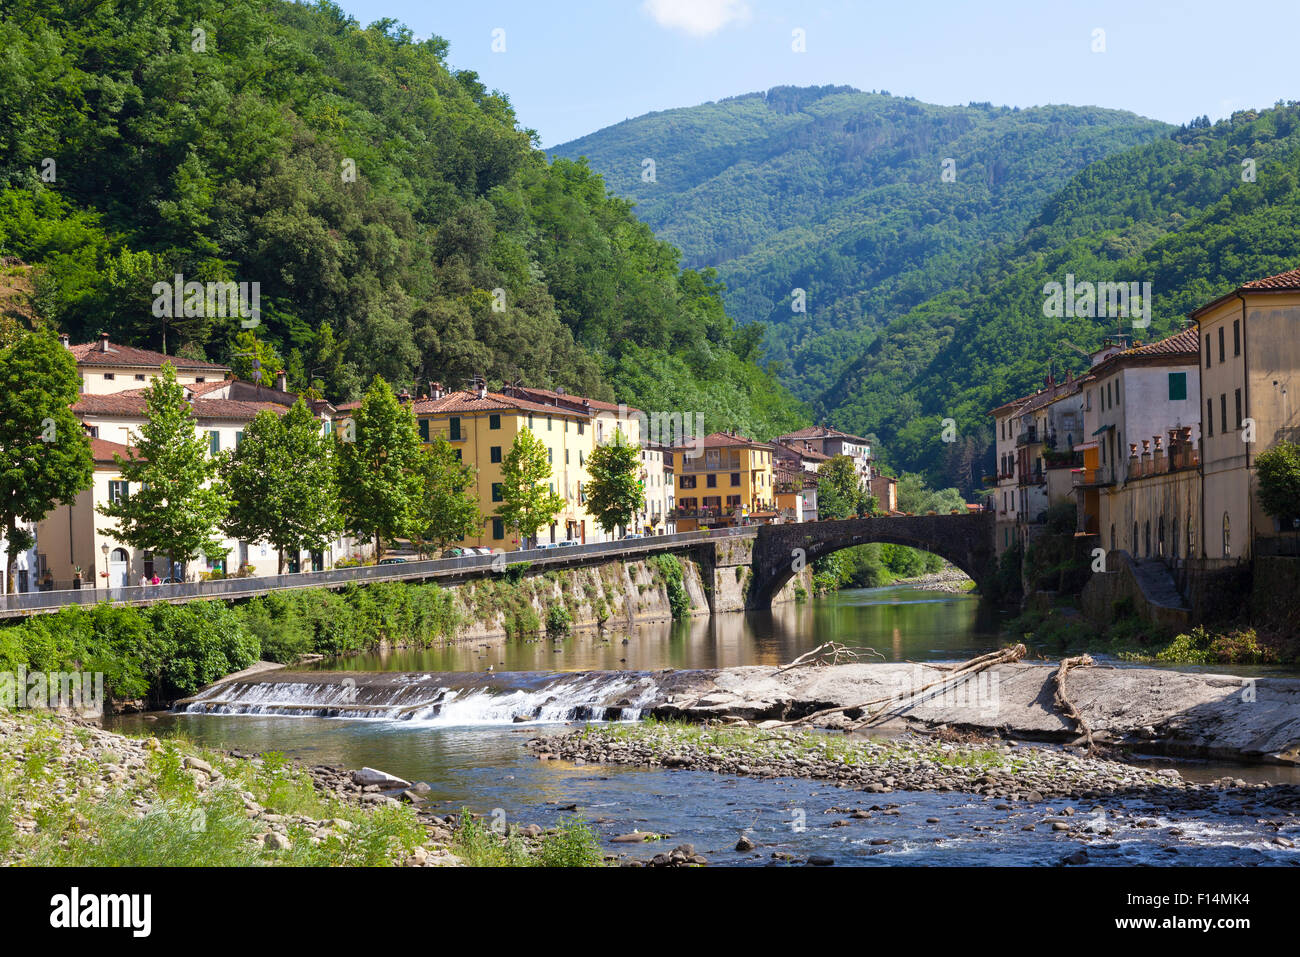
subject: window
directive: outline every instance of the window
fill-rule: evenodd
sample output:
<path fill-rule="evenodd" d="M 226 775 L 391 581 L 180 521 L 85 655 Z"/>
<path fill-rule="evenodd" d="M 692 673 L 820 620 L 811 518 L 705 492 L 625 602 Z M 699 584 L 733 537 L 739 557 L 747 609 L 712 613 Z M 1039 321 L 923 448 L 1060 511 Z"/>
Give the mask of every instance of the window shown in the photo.
<path fill-rule="evenodd" d="M 1186 400 L 1187 396 L 1187 374 L 1184 372 L 1168 373 L 1168 397 L 1170 401 L 1175 401 Z"/>
<path fill-rule="evenodd" d="M 449 438 L 453 441 L 458 441 L 462 438 L 461 429 L 461 421 L 459 417 L 451 417 L 449 421 Z"/>
<path fill-rule="evenodd" d="M 462 449 L 454 449 L 455 458 L 458 462 L 462 460 Z"/>
<path fill-rule="evenodd" d="M 1206 399 L 1206 434 L 1208 438 L 1214 436 L 1213 413 L 1213 403 L 1212 399 Z"/>
<path fill-rule="evenodd" d="M 1241 388 L 1237 388 L 1234 392 L 1236 421 L 1236 429 L 1241 430 L 1243 423 L 1242 394 Z"/>
<path fill-rule="evenodd" d="M 549 431 L 551 431 L 553 427 L 553 420 L 551 415 L 547 415 L 546 419 L 547 429 Z"/>
<path fill-rule="evenodd" d="M 683 489 L 696 489 L 697 477 L 692 475 L 682 475 L 680 478 L 680 487 Z"/>
<path fill-rule="evenodd" d="M 103 376 L 104 380 L 111 381 L 115 380 L 115 373 L 104 373 Z"/>
<path fill-rule="evenodd" d="M 196 384 L 206 382 L 205 377 L 201 376 L 197 376 L 195 379 Z"/>
<path fill-rule="evenodd" d="M 730 483 L 732 487 L 738 487 L 740 484 L 740 473 L 734 472 L 730 474 Z"/>
<path fill-rule="evenodd" d="M 570 462 L 570 450 L 566 447 L 564 451 L 565 457 L 565 463 L 567 466 Z"/>
<path fill-rule="evenodd" d="M 717 483 L 717 475 L 711 473 L 706 475 L 706 486 L 710 488 L 716 487 Z"/>
<path fill-rule="evenodd" d="M 419 436 L 422 442 L 428 442 L 430 436 L 429 419 L 419 419 Z"/>
<path fill-rule="evenodd" d="M 1132 555 L 1136 558 L 1139 554 L 1138 548 L 1139 542 L 1139 524 L 1135 521 L 1132 528 Z"/>
<path fill-rule="evenodd" d="M 1223 516 L 1222 527 L 1222 532 L 1223 558 L 1231 557 L 1230 530 L 1230 525 L 1229 514 L 1225 511 Z"/>
<path fill-rule="evenodd" d="M 534 417 L 533 413 L 529 413 L 527 420 L 528 427 L 531 431 L 534 426 Z"/>
<path fill-rule="evenodd" d="M 1241 352 L 1241 337 L 1240 320 L 1234 320 L 1233 325 L 1233 352 L 1234 356 L 1240 356 Z"/>
<path fill-rule="evenodd" d="M 1110 547 L 1112 551 L 1117 550 L 1116 530 L 1114 524 L 1111 524 L 1110 529 Z"/>
<path fill-rule="evenodd" d="M 1218 346 L 1219 360 L 1221 364 L 1226 361 L 1225 342 L 1225 330 L 1223 326 L 1220 326 L 1218 330 Z"/>
<path fill-rule="evenodd" d="M 547 456 L 548 464 L 553 464 L 553 451 L 549 446 L 547 449 Z"/>
<path fill-rule="evenodd" d="M 220 432 L 215 430 L 211 430 L 207 432 L 208 437 L 209 449 L 210 454 L 215 455 L 219 453 L 220 449 Z"/>
<path fill-rule="evenodd" d="M 242 443 L 244 436 L 244 431 L 235 431 L 235 447 L 238 448 Z"/>
<path fill-rule="evenodd" d="M 1108 381 L 1106 388 L 1106 407 L 1108 408 L 1113 405 L 1112 382 Z"/>
<path fill-rule="evenodd" d="M 1228 432 L 1228 422 L 1226 398 L 1226 394 L 1221 394 L 1221 400 L 1220 409 L 1221 413 L 1220 418 L 1220 427 L 1222 432 Z"/>
<path fill-rule="evenodd" d="M 585 423 L 580 420 L 577 424 L 577 435 L 583 435 L 585 428 Z"/>
<path fill-rule="evenodd" d="M 500 414 L 491 414 L 489 417 L 489 429 L 494 430 L 500 429 L 500 421 L 501 419 Z"/>
<path fill-rule="evenodd" d="M 129 497 L 129 483 L 125 481 L 115 480 L 111 480 L 108 484 L 108 493 L 109 503 L 116 504 L 126 501 Z"/>
<path fill-rule="evenodd" d="M 1204 340 L 1205 368 L 1212 368 L 1210 337 L 1206 332 Z"/>
<path fill-rule="evenodd" d="M 492 520 L 492 537 L 496 540 L 504 539 L 504 528 L 503 519 L 494 517 Z"/>
<path fill-rule="evenodd" d="M 134 374 L 134 381 L 145 381 L 145 376 L 142 374 Z"/>
<path fill-rule="evenodd" d="M 501 483 L 492 483 L 491 488 L 491 500 L 494 502 L 501 502 L 503 499 L 501 488 Z"/>
<path fill-rule="evenodd" d="M 87 426 L 87 432 L 88 436 L 92 438 L 99 438 L 99 430 L 98 426 Z"/>
<path fill-rule="evenodd" d="M 1122 402 L 1120 391 L 1121 385 L 1121 379 L 1117 378 L 1115 381 L 1115 398 L 1117 404 Z M 1044 431 L 1046 427 L 1046 420 L 1044 420 Z"/>
<path fill-rule="evenodd" d="M 502 463 L 502 446 L 492 446 L 490 449 L 490 463 Z"/>

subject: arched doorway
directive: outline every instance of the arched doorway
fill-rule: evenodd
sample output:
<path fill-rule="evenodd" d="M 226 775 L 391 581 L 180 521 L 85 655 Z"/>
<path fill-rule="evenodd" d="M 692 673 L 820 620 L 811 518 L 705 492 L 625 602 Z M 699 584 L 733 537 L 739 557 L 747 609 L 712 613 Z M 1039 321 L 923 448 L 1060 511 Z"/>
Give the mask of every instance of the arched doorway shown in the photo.
<path fill-rule="evenodd" d="M 118 547 L 111 552 L 109 558 L 109 588 L 116 588 L 125 587 L 130 584 L 128 580 L 129 572 L 129 556 L 125 549 Z"/>

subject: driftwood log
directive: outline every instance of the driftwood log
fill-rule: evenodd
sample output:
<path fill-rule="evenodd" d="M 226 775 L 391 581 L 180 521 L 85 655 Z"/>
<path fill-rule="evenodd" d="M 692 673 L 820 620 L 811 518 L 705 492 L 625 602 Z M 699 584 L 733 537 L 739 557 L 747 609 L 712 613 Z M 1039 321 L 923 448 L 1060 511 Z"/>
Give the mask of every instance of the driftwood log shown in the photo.
<path fill-rule="evenodd" d="M 846 730 L 853 730 L 861 727 L 876 719 L 892 705 L 902 705 L 941 686 L 946 690 L 956 686 L 969 677 L 994 666 L 1018 662 L 1028 653 L 1023 643 L 1013 646 L 972 659 L 954 668 L 943 676 L 915 690 L 907 690 L 854 704 L 824 709 L 799 718 L 767 727 L 792 726 L 806 724 L 830 715 L 855 710 L 866 712 L 872 707 L 881 705 L 876 712 L 866 714 L 847 726 Z"/>
<path fill-rule="evenodd" d="M 1093 747 L 1093 733 L 1090 725 L 1066 694 L 1066 679 L 1071 669 L 1083 667 L 1093 667 L 1094 661 L 1089 655 L 1085 654 L 1080 656 L 1062 659 L 1053 676 L 1054 692 L 1054 704 L 1066 717 L 1074 723 L 1080 735 L 1080 740 L 1085 742 L 1088 749 Z"/>

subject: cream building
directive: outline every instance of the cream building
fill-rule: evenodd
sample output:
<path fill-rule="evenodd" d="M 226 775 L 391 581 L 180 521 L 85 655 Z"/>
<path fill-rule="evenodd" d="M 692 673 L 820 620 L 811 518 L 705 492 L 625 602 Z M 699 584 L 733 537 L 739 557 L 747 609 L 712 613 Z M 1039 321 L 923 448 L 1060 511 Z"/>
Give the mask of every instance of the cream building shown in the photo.
<path fill-rule="evenodd" d="M 1295 531 L 1283 528 L 1259 506 L 1254 462 L 1258 454 L 1284 441 L 1300 441 L 1300 405 L 1290 394 L 1300 383 L 1300 273 L 1300 269 L 1249 282 L 1191 313 L 1199 334 L 1203 491 L 1202 502 L 1203 556 L 1210 561 L 1228 565 L 1251 557 L 1255 550 L 1270 552 L 1285 548 Z"/>

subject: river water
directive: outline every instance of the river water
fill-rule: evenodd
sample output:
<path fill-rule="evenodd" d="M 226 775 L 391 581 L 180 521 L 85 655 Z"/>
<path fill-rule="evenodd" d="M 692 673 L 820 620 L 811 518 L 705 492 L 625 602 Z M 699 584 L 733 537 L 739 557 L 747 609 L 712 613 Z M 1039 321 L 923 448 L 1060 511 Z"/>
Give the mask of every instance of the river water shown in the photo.
<path fill-rule="evenodd" d="M 349 719 L 261 714 L 174 714 L 119 717 L 117 727 L 160 734 L 178 732 L 204 745 L 258 752 L 279 751 L 306 763 L 375 768 L 431 785 L 430 805 L 443 813 L 464 807 L 546 827 L 577 809 L 604 840 L 634 829 L 672 835 L 666 844 L 637 847 L 606 843 L 610 851 L 642 860 L 679 843 L 691 843 L 714 864 L 746 866 L 782 863 L 782 854 L 831 856 L 838 864 L 1055 864 L 1081 845 L 1043 822 L 1049 809 L 1022 804 L 1001 808 L 977 795 L 902 792 L 873 795 L 802 780 L 766 780 L 708 774 L 534 760 L 524 747 L 527 739 L 571 727 L 555 723 L 515 724 L 492 708 L 460 708 L 457 719 Z M 818 601 L 780 606 L 767 615 L 727 615 L 677 623 L 663 622 L 551 640 L 544 637 L 348 658 L 321 668 L 355 671 L 520 673 L 780 665 L 830 639 L 857 649 L 865 660 L 963 660 L 999 646 L 998 619 L 973 597 L 894 587 L 848 591 Z M 1076 804 L 1078 814 L 1104 814 L 1113 834 L 1089 843 L 1090 862 L 1175 864 L 1300 863 L 1300 853 L 1269 843 L 1280 832 L 1300 843 L 1300 821 L 1289 819 L 1282 828 L 1232 807 L 1219 814 L 1177 812 L 1114 800 L 1101 812 Z M 1291 781 L 1297 776 L 1276 768 L 1246 770 L 1183 762 L 1176 765 L 1187 778 L 1212 778 L 1227 773 L 1254 780 Z M 753 853 L 733 850 L 742 831 L 760 845 Z M 852 810 L 869 811 L 863 820 L 848 817 Z M 1056 802 L 1055 813 L 1073 802 Z"/>

